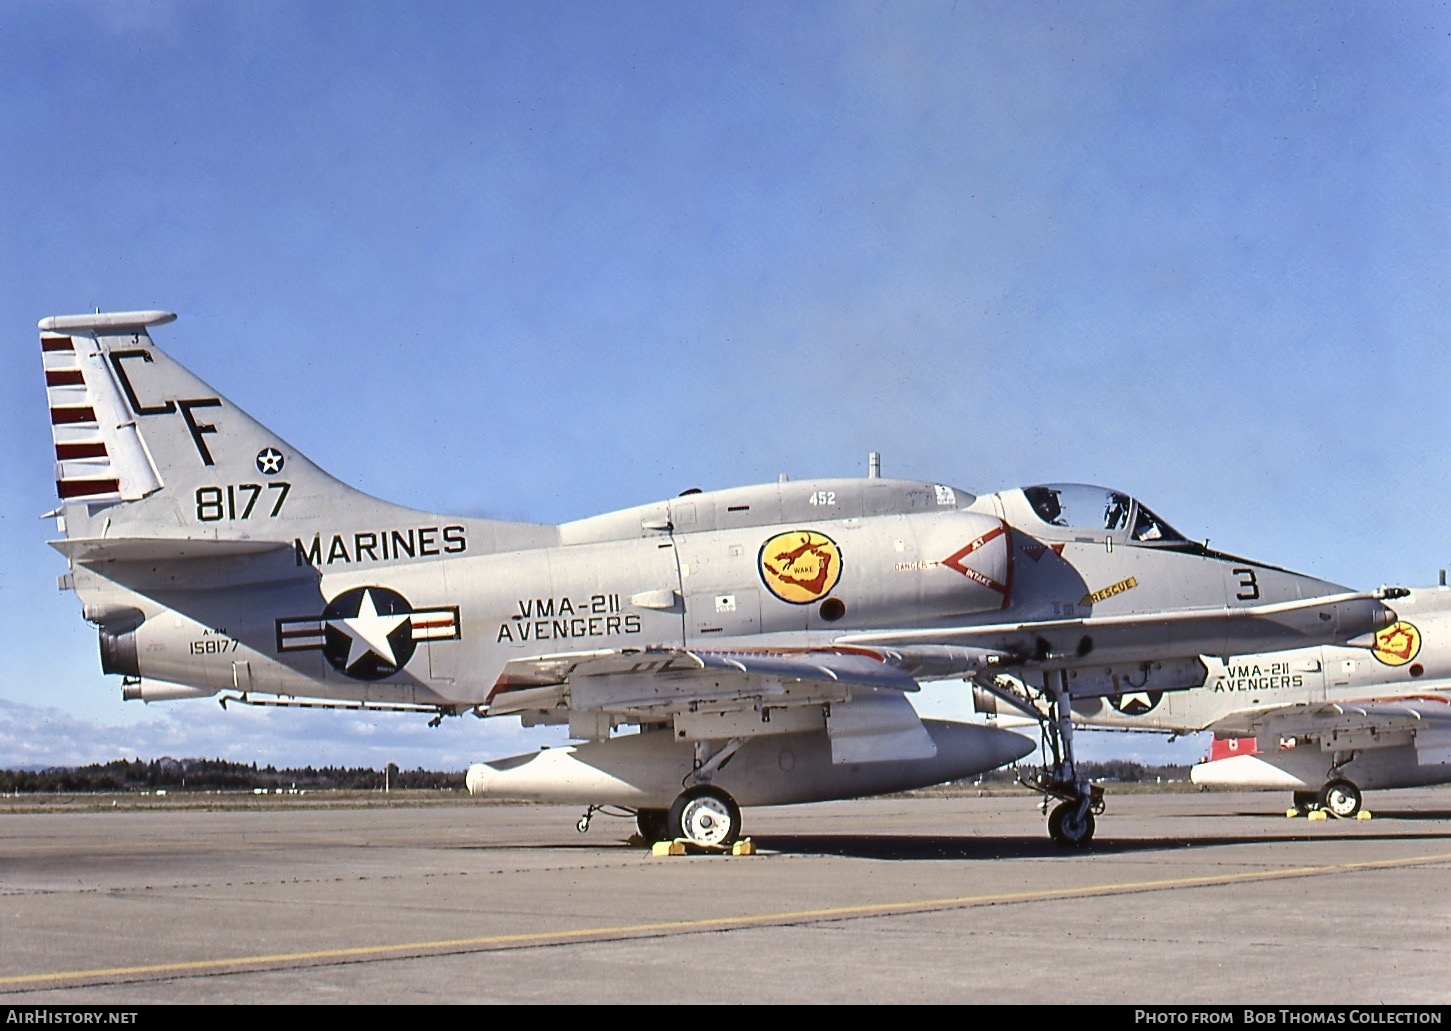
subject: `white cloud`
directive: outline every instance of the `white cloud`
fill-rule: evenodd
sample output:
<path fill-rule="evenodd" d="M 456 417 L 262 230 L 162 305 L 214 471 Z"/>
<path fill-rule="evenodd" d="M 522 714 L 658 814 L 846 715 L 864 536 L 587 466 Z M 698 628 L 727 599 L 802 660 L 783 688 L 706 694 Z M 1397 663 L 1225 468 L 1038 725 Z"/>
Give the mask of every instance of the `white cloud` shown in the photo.
<path fill-rule="evenodd" d="M 51 708 L 43 708 L 0 698 L 0 768 L 88 765 L 122 759 L 205 758 L 279 767 L 329 766 L 382 768 L 391 761 L 401 768 L 448 772 L 464 770 L 471 762 L 534 751 L 541 746 L 564 743 L 563 733 L 543 728 L 525 730 L 512 718 L 481 720 L 471 716 L 451 718 L 435 728 L 427 725 L 427 715 L 307 709 L 262 709 L 233 704 L 224 711 L 215 702 L 199 701 L 153 704 L 139 722 L 124 726 L 110 725 Z"/>

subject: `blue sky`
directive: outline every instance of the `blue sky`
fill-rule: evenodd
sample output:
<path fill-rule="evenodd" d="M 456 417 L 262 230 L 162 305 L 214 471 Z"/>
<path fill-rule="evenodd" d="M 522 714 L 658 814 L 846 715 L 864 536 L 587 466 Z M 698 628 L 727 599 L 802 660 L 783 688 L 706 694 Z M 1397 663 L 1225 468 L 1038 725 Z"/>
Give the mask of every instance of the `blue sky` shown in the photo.
<path fill-rule="evenodd" d="M 156 341 L 330 472 L 376 495 L 428 510 L 556 522 L 703 489 L 793 477 L 862 475 L 877 450 L 886 475 L 941 481 L 978 493 L 1037 482 L 1090 481 L 1131 491 L 1191 538 L 1356 587 L 1432 583 L 1449 563 L 1446 328 L 1451 324 L 1451 11 L 1416 2 L 825 3 L 364 2 L 11 0 L 0 6 L 0 432 L 0 602 L 0 767 L 175 755 L 276 763 L 459 768 L 553 740 L 504 720 L 452 720 L 436 730 L 407 715 L 223 711 L 213 702 L 123 704 L 73 596 L 54 589 L 64 564 L 39 516 L 56 506 L 36 321 L 97 308 L 177 311 Z M 1086 757 L 1193 761 L 1204 743 L 1092 735 Z M 963 697 L 933 688 L 932 710 L 951 712 Z"/>

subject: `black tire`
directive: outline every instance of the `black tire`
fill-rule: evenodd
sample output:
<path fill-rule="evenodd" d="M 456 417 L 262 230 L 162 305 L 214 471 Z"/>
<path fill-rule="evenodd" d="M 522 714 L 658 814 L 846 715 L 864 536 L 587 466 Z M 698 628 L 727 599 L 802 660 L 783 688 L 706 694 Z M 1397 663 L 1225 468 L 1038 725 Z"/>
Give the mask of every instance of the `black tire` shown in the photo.
<path fill-rule="evenodd" d="M 1352 818 L 1360 811 L 1362 800 L 1360 789 L 1349 780 L 1337 779 L 1328 783 L 1322 788 L 1319 798 L 1320 806 L 1331 814 L 1340 818 Z"/>
<path fill-rule="evenodd" d="M 682 793 L 670 807 L 667 823 L 670 836 L 683 838 L 695 844 L 710 847 L 728 847 L 739 838 L 741 823 L 740 810 L 734 800 L 725 792 L 711 786 L 697 786 Z"/>
<path fill-rule="evenodd" d="M 636 815 L 637 829 L 642 839 L 646 842 L 652 844 L 658 841 L 667 840 L 671 837 L 668 818 L 669 814 L 668 809 L 638 809 Z"/>
<path fill-rule="evenodd" d="M 1049 835 L 1054 842 L 1065 847 L 1083 847 L 1092 840 L 1096 827 L 1093 812 L 1085 812 L 1081 820 L 1077 818 L 1078 802 L 1062 802 L 1051 812 L 1048 822 Z"/>
<path fill-rule="evenodd" d="M 1320 793 L 1311 791 L 1298 791 L 1293 793 L 1293 802 L 1294 808 L 1299 815 L 1306 815 L 1320 806 Z"/>

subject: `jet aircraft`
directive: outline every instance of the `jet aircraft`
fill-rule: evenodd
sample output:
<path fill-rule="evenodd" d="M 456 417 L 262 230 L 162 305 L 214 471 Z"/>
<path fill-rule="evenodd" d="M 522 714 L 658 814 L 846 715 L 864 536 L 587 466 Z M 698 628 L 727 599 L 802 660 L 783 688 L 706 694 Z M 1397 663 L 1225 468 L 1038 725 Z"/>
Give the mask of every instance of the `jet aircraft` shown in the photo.
<path fill-rule="evenodd" d="M 1395 604 L 1399 620 L 1361 642 L 1207 659 L 1208 675 L 1200 688 L 1171 694 L 1147 690 L 1110 698 L 1074 700 L 1073 715 L 1081 725 L 1176 734 L 1213 731 L 1210 755 L 1190 770 L 1191 781 L 1201 785 L 1291 791 L 1295 810 L 1303 814 L 1318 808 L 1343 818 L 1361 811 L 1364 790 L 1451 783 L 1451 591 L 1444 586 L 1415 589 Z M 983 708 L 996 711 L 997 697 L 980 698 Z"/>
<path fill-rule="evenodd" d="M 475 794 L 583 804 L 582 830 L 606 806 L 632 813 L 643 836 L 726 846 L 741 835 L 741 808 L 880 794 L 961 778 L 1022 759 L 1034 746 L 1025 736 L 963 722 L 920 719 L 907 697 L 922 681 L 960 677 L 996 691 L 1005 672 L 1029 679 L 1046 697 L 1041 737 L 1052 754 L 1033 782 L 1058 803 L 1047 822 L 1053 840 L 1076 846 L 1091 840 L 1104 797 L 1075 767 L 1070 700 L 1197 687 L 1206 677 L 1202 657 L 1349 640 L 1394 624 L 1396 588 L 1358 591 L 1191 542 L 1127 493 L 1082 485 L 1043 485 L 977 495 L 945 483 L 881 478 L 816 479 L 696 492 L 555 526 L 424 513 L 376 499 L 335 480 L 156 346 L 149 331 L 176 318 L 165 311 L 50 316 L 38 323 L 56 455 L 58 540 L 85 618 L 99 629 L 102 671 L 120 676 L 125 699 L 217 698 L 224 704 L 328 706 L 424 712 L 434 721 L 467 714 L 565 726 L 574 745 L 473 765 L 466 781 Z"/>

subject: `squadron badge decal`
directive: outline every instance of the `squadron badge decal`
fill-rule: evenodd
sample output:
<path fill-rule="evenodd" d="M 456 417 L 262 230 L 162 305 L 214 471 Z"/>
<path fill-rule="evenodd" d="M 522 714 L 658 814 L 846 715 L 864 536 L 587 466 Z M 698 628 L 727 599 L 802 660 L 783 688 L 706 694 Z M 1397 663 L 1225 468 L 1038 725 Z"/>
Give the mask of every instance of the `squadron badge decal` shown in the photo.
<path fill-rule="evenodd" d="M 344 675 L 361 680 L 378 680 L 394 674 L 406 666 L 420 641 L 460 639 L 459 608 L 413 609 L 402 595 L 385 587 L 359 587 L 341 593 L 328 604 L 321 617 L 276 620 L 278 652 L 321 649 L 329 664 Z"/>
<path fill-rule="evenodd" d="M 1399 666 L 1409 662 L 1418 654 L 1421 644 L 1421 636 L 1419 631 L 1412 623 L 1399 621 L 1383 629 L 1376 634 L 1373 655 L 1382 663 L 1392 666 Z"/>
<path fill-rule="evenodd" d="M 794 604 L 809 604 L 824 596 L 834 588 L 841 576 L 841 558 L 839 549 L 835 542 L 821 533 L 810 530 L 796 530 L 770 537 L 761 547 L 758 563 L 761 578 L 770 591 L 781 600 Z"/>

